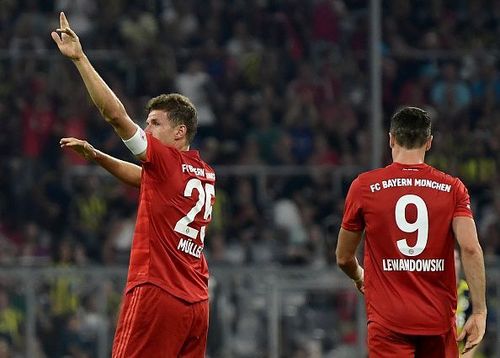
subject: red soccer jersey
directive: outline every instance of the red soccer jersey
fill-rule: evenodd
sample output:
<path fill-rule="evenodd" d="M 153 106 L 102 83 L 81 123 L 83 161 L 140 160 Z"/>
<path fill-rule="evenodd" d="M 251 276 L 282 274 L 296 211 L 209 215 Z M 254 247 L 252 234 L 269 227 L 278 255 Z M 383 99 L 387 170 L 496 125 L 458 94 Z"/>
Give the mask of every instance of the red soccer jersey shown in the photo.
<path fill-rule="evenodd" d="M 468 192 L 462 182 L 425 164 L 409 165 L 394 163 L 386 167 L 361 174 L 353 181 L 346 199 L 342 228 L 351 231 L 365 231 L 365 250 L 364 257 L 365 279 L 365 297 L 368 321 L 374 321 L 396 332 L 420 335 L 443 334 L 453 327 L 455 320 L 456 298 L 456 287 L 454 261 L 454 238 L 452 230 L 452 219 L 458 216 L 472 217 Z"/>
<path fill-rule="evenodd" d="M 212 206 L 215 201 L 215 171 L 203 161 L 196 150 L 183 151 L 164 145 L 148 133 L 147 157 L 142 166 L 140 201 L 132 247 L 126 291 L 140 284 L 148 282 L 159 286 L 174 296 L 191 303 L 206 300 L 208 296 L 208 268 L 203 252 L 206 227 L 211 219 Z"/>

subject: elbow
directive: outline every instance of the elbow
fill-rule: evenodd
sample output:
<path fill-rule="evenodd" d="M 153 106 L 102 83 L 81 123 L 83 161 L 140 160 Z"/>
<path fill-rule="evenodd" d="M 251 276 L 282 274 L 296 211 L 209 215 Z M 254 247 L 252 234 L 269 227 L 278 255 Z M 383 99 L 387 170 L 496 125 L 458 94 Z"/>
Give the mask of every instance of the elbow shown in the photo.
<path fill-rule="evenodd" d="M 121 120 L 125 117 L 119 113 L 111 112 L 113 113 L 105 112 L 101 112 L 107 123 L 113 126 L 114 127 L 118 125 L 123 121 Z"/>
<path fill-rule="evenodd" d="M 465 245 L 460 247 L 461 255 L 470 256 L 481 256 L 483 255 L 483 251 L 479 243 L 477 242 L 469 245 Z"/>
<path fill-rule="evenodd" d="M 99 108 L 100 111 L 102 115 L 108 123 L 114 126 L 119 124 L 128 117 L 125 108 L 120 104 L 115 108 L 111 109 Z"/>
<path fill-rule="evenodd" d="M 336 262 L 337 264 L 341 269 L 347 267 L 353 261 L 354 257 L 348 255 L 342 254 L 337 251 L 336 254 Z"/>
<path fill-rule="evenodd" d="M 337 265 L 340 269 L 344 269 L 348 267 L 349 266 L 348 263 L 350 261 L 342 260 L 337 260 Z"/>
<path fill-rule="evenodd" d="M 141 183 L 140 179 L 138 180 L 135 178 L 122 178 L 122 181 L 126 184 L 132 187 L 140 189 L 141 185 Z"/>

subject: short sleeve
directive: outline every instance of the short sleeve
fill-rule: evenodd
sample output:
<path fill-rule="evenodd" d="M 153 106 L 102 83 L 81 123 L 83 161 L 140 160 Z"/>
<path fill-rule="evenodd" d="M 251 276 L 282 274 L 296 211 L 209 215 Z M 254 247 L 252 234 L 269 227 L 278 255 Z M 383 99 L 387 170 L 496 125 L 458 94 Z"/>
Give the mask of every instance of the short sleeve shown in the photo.
<path fill-rule="evenodd" d="M 467 188 L 465 186 L 459 179 L 456 179 L 456 193 L 455 208 L 453 216 L 456 217 L 461 216 L 470 217 L 474 217 L 471 210 L 470 199 Z"/>
<path fill-rule="evenodd" d="M 165 145 L 155 138 L 150 133 L 146 133 L 148 144 L 146 151 L 146 158 L 142 162 L 143 168 L 153 175 L 153 177 L 162 178 L 170 177 L 170 173 L 173 167 L 178 160 L 178 152 L 175 148 Z"/>
<path fill-rule="evenodd" d="M 346 198 L 343 218 L 341 227 L 346 230 L 355 232 L 362 231 L 365 226 L 361 204 L 362 200 L 361 189 L 361 184 L 358 176 L 352 183 L 350 187 Z"/>

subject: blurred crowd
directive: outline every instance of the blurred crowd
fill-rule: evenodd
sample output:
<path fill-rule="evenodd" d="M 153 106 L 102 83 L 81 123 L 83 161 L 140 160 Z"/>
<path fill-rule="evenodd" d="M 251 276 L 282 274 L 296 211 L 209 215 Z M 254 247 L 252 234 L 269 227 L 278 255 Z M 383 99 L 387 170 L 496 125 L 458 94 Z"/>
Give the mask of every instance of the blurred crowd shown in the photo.
<path fill-rule="evenodd" d="M 211 263 L 223 265 L 264 264 L 303 265 L 321 267 L 333 264 L 332 250 L 343 207 L 343 197 L 353 176 L 371 166 L 369 22 L 367 0 L 234 0 L 2 0 L 0 8 L 0 265 L 126 265 L 134 227 L 138 192 L 103 174 L 73 153 L 60 150 L 58 140 L 66 135 L 86 139 L 97 148 L 126 160 L 134 160 L 94 108 L 74 67 L 57 53 L 49 33 L 58 26 L 58 11 L 64 10 L 93 64 L 124 104 L 132 118 L 141 125 L 146 117 L 143 107 L 149 98 L 161 93 L 180 92 L 192 99 L 199 112 L 199 131 L 194 145 L 209 164 L 222 169 L 218 175 L 217 201 L 205 251 Z M 383 1 L 383 86 L 384 134 L 392 111 L 403 105 L 421 106 L 431 112 L 434 120 L 434 140 L 428 163 L 462 178 L 469 189 L 483 247 L 489 264 L 497 264 L 500 253 L 500 200 L 498 167 L 500 163 L 500 2 L 493 0 L 463 1 L 431 0 Z M 384 151 L 383 165 L 390 162 L 389 150 Z M 279 171 L 283 165 L 296 171 Z"/>

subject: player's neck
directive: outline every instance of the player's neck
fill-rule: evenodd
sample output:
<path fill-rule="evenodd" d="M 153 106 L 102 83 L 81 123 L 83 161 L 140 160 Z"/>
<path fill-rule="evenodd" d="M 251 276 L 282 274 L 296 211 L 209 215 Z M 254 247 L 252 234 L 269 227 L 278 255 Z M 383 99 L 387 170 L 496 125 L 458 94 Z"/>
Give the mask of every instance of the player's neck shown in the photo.
<path fill-rule="evenodd" d="M 410 164 L 408 165 L 416 164 L 420 164 L 424 163 L 425 155 L 425 150 L 420 149 L 405 149 L 400 147 L 398 148 L 393 148 L 392 153 L 393 162 L 396 162 L 402 164 Z"/>
<path fill-rule="evenodd" d="M 171 145 L 174 147 L 178 150 L 181 151 L 186 151 L 190 150 L 190 145 L 188 144 L 184 141 L 182 142 L 179 141 L 175 142 Z"/>

